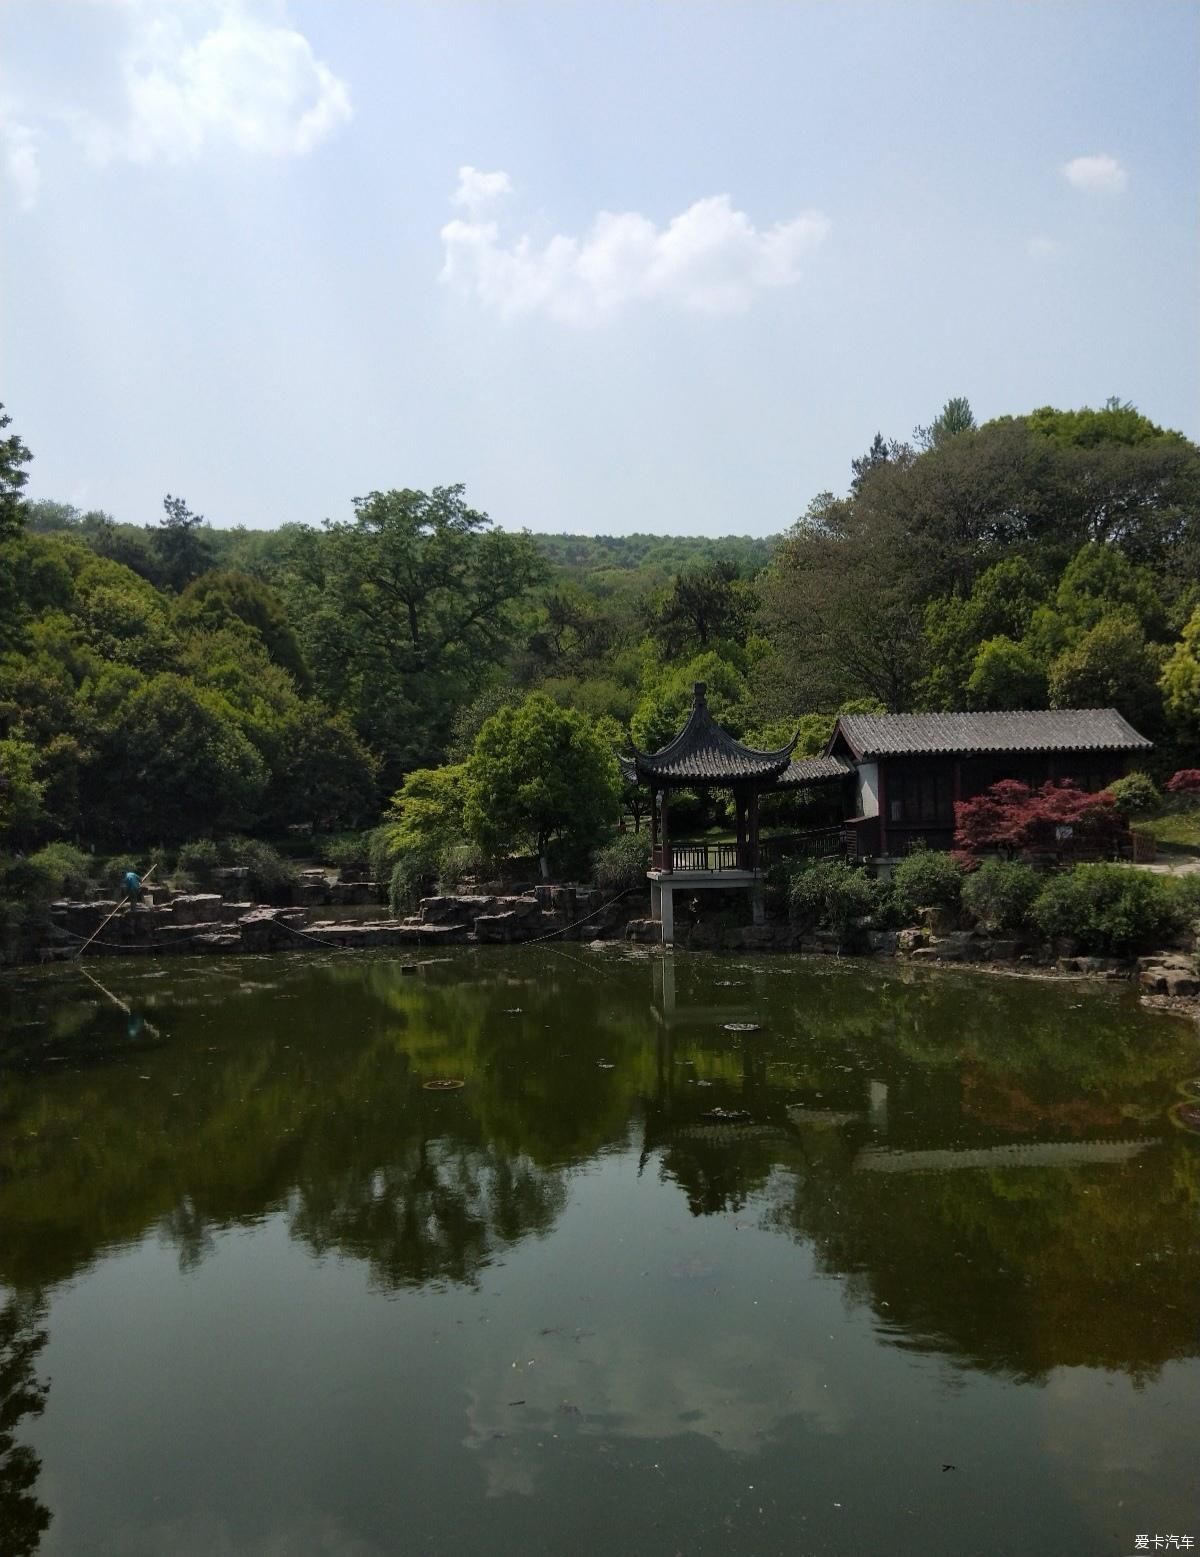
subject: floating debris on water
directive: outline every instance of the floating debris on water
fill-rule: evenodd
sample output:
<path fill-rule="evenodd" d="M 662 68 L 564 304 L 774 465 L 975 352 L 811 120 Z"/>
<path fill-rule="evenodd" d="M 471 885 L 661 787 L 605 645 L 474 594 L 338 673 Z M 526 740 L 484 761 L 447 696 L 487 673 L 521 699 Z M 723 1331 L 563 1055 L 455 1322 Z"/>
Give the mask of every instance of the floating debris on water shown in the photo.
<path fill-rule="evenodd" d="M 458 1078 L 432 1078 L 423 1083 L 423 1090 L 440 1091 L 452 1091 L 462 1089 L 465 1084 L 463 1080 Z"/>
<path fill-rule="evenodd" d="M 748 1022 L 728 1022 L 723 1024 L 724 1030 L 735 1032 L 756 1032 L 761 1030 L 761 1024 Z"/>

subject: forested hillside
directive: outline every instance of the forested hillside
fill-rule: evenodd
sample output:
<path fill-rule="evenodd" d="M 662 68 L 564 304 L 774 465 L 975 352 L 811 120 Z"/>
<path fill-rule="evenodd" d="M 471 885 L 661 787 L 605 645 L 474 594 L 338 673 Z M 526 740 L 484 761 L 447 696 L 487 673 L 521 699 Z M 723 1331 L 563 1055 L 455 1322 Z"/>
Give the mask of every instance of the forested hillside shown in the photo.
<path fill-rule="evenodd" d="M 25 850 L 60 836 L 102 848 L 138 848 L 225 832 L 273 834 L 302 823 L 324 831 L 371 826 L 407 774 L 465 760 L 490 716 L 540 690 L 612 747 L 629 738 L 654 748 L 679 726 L 695 679 L 707 680 L 715 712 L 737 733 L 778 745 L 803 720 L 806 747 L 818 747 L 834 711 L 848 704 L 910 709 L 1116 705 L 1159 744 L 1156 762 L 1165 772 L 1194 763 L 1200 731 L 1200 448 L 1115 401 L 1100 410 L 1041 410 L 976 426 L 965 401 L 950 401 L 935 423 L 904 441 L 877 438 L 849 470 L 847 492 L 814 497 L 795 526 L 775 541 L 738 538 L 532 536 L 498 531 L 459 487 L 375 492 L 354 501 L 349 519 L 266 530 L 220 529 L 168 494 L 159 522 L 141 525 L 22 496 L 31 453 L 11 430 L 0 442 L 0 847 Z"/>

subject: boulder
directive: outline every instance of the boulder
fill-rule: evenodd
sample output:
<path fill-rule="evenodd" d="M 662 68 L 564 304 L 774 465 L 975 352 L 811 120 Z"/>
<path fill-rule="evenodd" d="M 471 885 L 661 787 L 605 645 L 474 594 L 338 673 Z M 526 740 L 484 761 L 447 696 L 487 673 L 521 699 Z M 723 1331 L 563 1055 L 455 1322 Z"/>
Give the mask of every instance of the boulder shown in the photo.
<path fill-rule="evenodd" d="M 897 950 L 903 954 L 913 954 L 919 948 L 924 947 L 928 939 L 928 933 L 924 928 L 910 927 L 897 931 Z"/>
<path fill-rule="evenodd" d="M 1143 993 L 1190 998 L 1200 995 L 1200 978 L 1191 959 L 1181 958 L 1165 959 L 1155 965 L 1143 968 L 1138 975 L 1139 986 Z"/>
<path fill-rule="evenodd" d="M 867 932 L 867 942 L 869 949 L 873 954 L 888 956 L 895 955 L 898 949 L 899 935 L 897 931 L 888 931 L 872 930 Z"/>
<path fill-rule="evenodd" d="M 419 905 L 421 921 L 428 926 L 446 925 L 459 926 L 465 929 L 473 925 L 477 917 L 496 913 L 500 900 L 492 896 L 468 895 L 443 895 L 422 899 Z"/>
<path fill-rule="evenodd" d="M 662 926 L 660 922 L 652 919 L 628 920 L 625 929 L 625 938 L 630 941 L 649 944 L 656 944 L 662 940 Z"/>
<path fill-rule="evenodd" d="M 474 922 L 475 935 L 480 942 L 504 944 L 527 941 L 538 932 L 539 927 L 531 916 L 511 910 L 480 916 Z"/>
<path fill-rule="evenodd" d="M 194 925 L 210 922 L 218 918 L 222 899 L 220 894 L 213 893 L 182 894 L 174 898 L 171 905 L 173 922 L 179 925 Z"/>

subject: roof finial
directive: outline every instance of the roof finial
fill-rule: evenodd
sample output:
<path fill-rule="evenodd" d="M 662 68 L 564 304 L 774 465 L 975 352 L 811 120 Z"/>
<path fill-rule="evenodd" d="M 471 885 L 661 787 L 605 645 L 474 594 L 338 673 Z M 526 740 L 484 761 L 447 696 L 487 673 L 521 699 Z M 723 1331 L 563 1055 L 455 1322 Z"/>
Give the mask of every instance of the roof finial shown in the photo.
<path fill-rule="evenodd" d="M 693 694 L 693 703 L 695 708 L 698 709 L 706 707 L 706 683 L 702 681 L 698 681 L 694 683 Z"/>

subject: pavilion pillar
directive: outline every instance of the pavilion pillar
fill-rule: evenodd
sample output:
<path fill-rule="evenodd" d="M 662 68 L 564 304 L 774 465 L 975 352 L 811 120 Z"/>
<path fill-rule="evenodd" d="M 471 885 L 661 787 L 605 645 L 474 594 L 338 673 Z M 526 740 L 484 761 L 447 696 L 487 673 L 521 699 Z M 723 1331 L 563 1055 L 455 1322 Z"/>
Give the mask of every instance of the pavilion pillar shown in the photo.
<path fill-rule="evenodd" d="M 758 870 L 758 791 L 756 787 L 750 790 L 749 803 L 749 819 L 748 823 L 749 837 L 749 853 L 748 868 L 754 871 Z"/>
<path fill-rule="evenodd" d="M 670 848 L 669 808 L 669 788 L 664 788 L 662 792 L 662 812 L 661 817 L 663 870 L 672 871 L 672 864 Z"/>
<path fill-rule="evenodd" d="M 738 868 L 746 868 L 746 797 L 744 791 L 736 787 L 733 792 L 735 804 L 736 854 Z"/>
<path fill-rule="evenodd" d="M 662 942 L 664 946 L 673 944 L 673 885 L 669 882 L 660 882 L 660 920 L 662 928 Z"/>
<path fill-rule="evenodd" d="M 658 843 L 657 793 L 655 785 L 650 784 L 650 820 L 652 853 L 651 857 L 652 869 L 655 865 L 655 854 Z"/>

